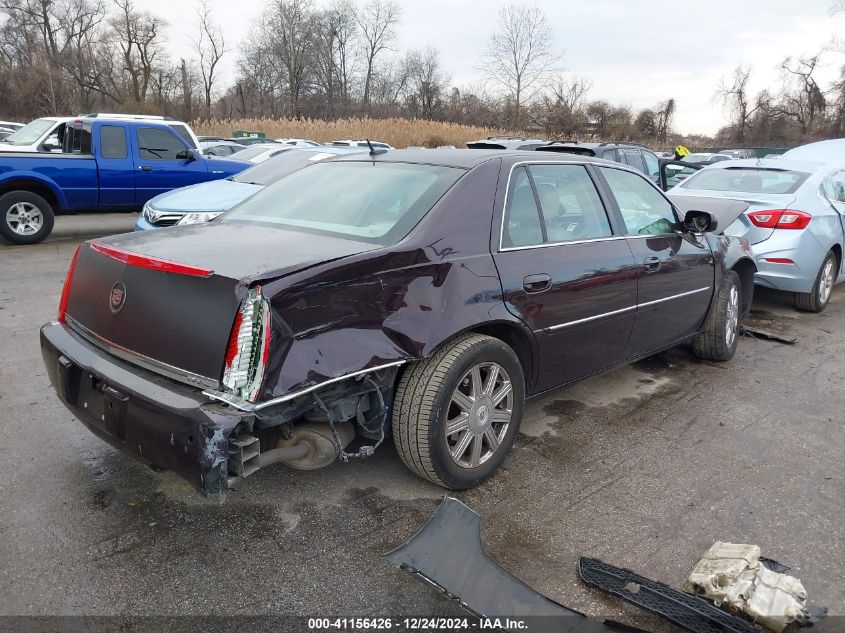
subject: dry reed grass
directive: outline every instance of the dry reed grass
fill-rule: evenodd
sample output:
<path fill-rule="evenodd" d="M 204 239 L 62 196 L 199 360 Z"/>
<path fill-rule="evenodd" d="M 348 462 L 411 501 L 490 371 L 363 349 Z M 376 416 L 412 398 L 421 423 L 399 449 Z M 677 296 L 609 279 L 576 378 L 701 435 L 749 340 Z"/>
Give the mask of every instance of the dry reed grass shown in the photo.
<path fill-rule="evenodd" d="M 453 145 L 463 147 L 466 142 L 496 135 L 515 135 L 499 130 L 488 128 L 416 119 L 392 118 L 381 119 L 359 118 L 347 118 L 334 121 L 257 118 L 234 120 L 202 120 L 193 122 L 192 127 L 198 135 L 209 135 L 230 136 L 237 130 L 262 131 L 270 138 L 303 138 L 321 142 L 343 139 L 368 139 L 386 142 L 395 147 Z"/>

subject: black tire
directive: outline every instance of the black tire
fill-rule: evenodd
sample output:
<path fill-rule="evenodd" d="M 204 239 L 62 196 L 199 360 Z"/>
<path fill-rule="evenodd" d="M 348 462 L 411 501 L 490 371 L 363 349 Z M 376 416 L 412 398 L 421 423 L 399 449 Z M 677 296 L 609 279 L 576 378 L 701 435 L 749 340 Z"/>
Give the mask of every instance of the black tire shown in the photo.
<path fill-rule="evenodd" d="M 510 347 L 498 339 L 484 335 L 470 334 L 458 338 L 446 345 L 434 355 L 405 369 L 397 388 L 392 417 L 394 440 L 398 453 L 405 464 L 417 475 L 446 488 L 457 490 L 467 489 L 478 485 L 490 477 L 504 461 L 518 431 L 523 414 L 525 391 L 523 370 L 518 358 Z M 454 440 L 463 436 L 463 431 L 447 436 L 446 429 L 447 418 L 454 409 L 453 396 L 460 382 L 463 390 L 468 383 L 463 380 L 475 366 L 484 367 L 483 363 L 496 364 L 509 378 L 512 391 L 509 422 L 507 427 L 501 426 L 493 434 L 502 433 L 497 449 L 491 449 L 488 439 L 479 439 L 479 450 L 493 451 L 478 467 L 460 466 L 452 456 L 452 452 L 461 441 Z M 478 424 L 482 417 L 480 407 L 472 414 L 473 424 Z M 482 376 L 485 385 L 492 372 Z M 491 414 L 489 425 L 494 425 L 495 415 Z M 498 405 L 494 404 L 492 411 L 499 414 Z M 474 441 L 465 450 L 472 452 Z M 495 392 L 504 387 L 504 382 Z"/>
<path fill-rule="evenodd" d="M 13 191 L 0 196 L 0 235 L 14 244 L 36 244 L 45 239 L 52 231 L 54 224 L 54 212 L 50 204 L 42 197 L 37 194 L 26 191 Z M 14 206 L 22 204 L 28 207 L 35 207 L 40 214 L 40 219 L 38 229 L 30 233 L 22 234 L 16 230 L 16 225 L 10 224 L 10 212 Z"/>
<path fill-rule="evenodd" d="M 700 358 L 718 361 L 726 361 L 732 358 L 736 350 L 739 334 L 739 324 L 742 306 L 742 290 L 739 277 L 735 271 L 731 270 L 726 272 L 717 297 L 705 323 L 705 329 L 693 341 L 693 352 Z"/>
<path fill-rule="evenodd" d="M 793 293 L 794 297 L 794 304 L 797 310 L 819 313 L 824 309 L 830 300 L 832 284 L 835 280 L 838 274 L 838 262 L 835 254 L 829 250 L 820 268 L 813 286 L 809 293 Z M 824 288 L 823 281 L 830 261 L 832 274 L 831 285 Z"/>

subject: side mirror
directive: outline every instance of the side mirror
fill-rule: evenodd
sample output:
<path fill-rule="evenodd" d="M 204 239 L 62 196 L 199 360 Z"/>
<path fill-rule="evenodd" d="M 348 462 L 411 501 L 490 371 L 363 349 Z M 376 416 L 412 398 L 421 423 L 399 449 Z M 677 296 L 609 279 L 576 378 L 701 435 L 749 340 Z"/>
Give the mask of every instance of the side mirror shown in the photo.
<path fill-rule="evenodd" d="M 50 152 L 58 151 L 62 149 L 60 145 L 54 142 L 48 141 L 42 144 L 43 151 Z"/>
<path fill-rule="evenodd" d="M 190 148 L 187 152 L 187 160 L 192 162 L 193 161 L 199 160 L 203 157 L 197 149 Z"/>
<path fill-rule="evenodd" d="M 713 215 L 707 212 L 691 210 L 685 214 L 683 224 L 685 230 L 694 234 L 699 234 L 707 232 L 715 232 L 718 228 L 718 221 Z"/>

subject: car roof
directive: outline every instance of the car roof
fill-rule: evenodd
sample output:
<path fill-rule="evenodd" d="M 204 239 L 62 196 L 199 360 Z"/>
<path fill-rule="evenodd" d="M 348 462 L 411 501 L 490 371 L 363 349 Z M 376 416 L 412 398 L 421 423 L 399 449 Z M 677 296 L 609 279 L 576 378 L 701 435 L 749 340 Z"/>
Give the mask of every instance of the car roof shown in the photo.
<path fill-rule="evenodd" d="M 530 150 L 470 149 L 459 149 L 441 148 L 433 149 L 424 148 L 420 149 L 396 149 L 371 155 L 369 153 L 337 158 L 336 162 L 349 161 L 354 162 L 364 160 L 377 162 L 414 163 L 471 169 L 488 161 L 499 158 L 521 158 L 528 162 L 566 162 L 593 163 L 618 167 L 620 163 L 589 156 L 581 156 L 576 154 L 547 152 L 540 154 Z"/>

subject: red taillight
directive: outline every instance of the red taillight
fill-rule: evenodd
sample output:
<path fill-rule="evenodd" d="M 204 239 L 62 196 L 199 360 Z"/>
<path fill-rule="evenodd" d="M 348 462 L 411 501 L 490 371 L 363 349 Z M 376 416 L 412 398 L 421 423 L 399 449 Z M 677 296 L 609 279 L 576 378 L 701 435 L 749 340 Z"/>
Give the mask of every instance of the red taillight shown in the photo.
<path fill-rule="evenodd" d="M 65 322 L 66 311 L 70 288 L 75 268 L 81 247 L 78 246 L 70 262 L 63 287 L 58 310 L 57 320 L 61 323 Z"/>
<path fill-rule="evenodd" d="M 748 217 L 754 225 L 761 228 L 798 229 L 802 229 L 806 228 L 812 219 L 811 215 L 805 212 L 785 209 L 779 209 L 777 210 L 761 210 L 748 213 Z"/>
<path fill-rule="evenodd" d="M 92 243 L 91 248 L 115 260 L 134 267 L 155 270 L 177 274 L 202 277 L 208 277 L 214 274 L 212 270 L 174 262 L 160 258 L 139 254 L 98 243 Z"/>
<path fill-rule="evenodd" d="M 243 320 L 243 316 L 241 311 L 237 311 L 226 350 L 224 362 L 226 366 L 231 366 L 238 353 L 238 336 Z"/>
<path fill-rule="evenodd" d="M 256 400 L 270 355 L 271 329 L 269 305 L 262 295 L 260 286 L 255 286 L 244 298 L 235 317 L 226 350 L 222 375 L 222 385 L 237 395 L 252 402 Z"/>

